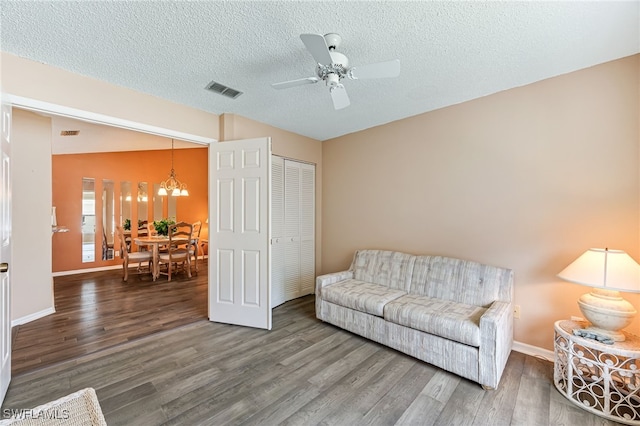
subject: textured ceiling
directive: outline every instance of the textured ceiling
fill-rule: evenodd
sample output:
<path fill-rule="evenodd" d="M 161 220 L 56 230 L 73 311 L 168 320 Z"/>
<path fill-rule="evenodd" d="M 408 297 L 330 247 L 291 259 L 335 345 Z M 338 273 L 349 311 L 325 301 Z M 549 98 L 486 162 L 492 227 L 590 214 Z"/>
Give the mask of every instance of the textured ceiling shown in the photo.
<path fill-rule="evenodd" d="M 423 2 L 289 1 L 119 2 L 1 1 L 1 50 L 218 114 L 234 113 L 317 139 L 324 140 L 526 84 L 640 52 L 640 2 Z M 314 75 L 315 63 L 298 36 L 302 33 L 323 33 L 336 32 L 344 39 L 338 50 L 348 57 L 352 66 L 400 58 L 402 70 L 399 79 L 344 81 L 352 106 L 335 112 L 327 88 L 321 83 L 276 91 L 269 84 Z M 245 93 L 233 101 L 203 90 L 212 79 Z"/>
<path fill-rule="evenodd" d="M 52 154 L 72 154 L 129 151 L 167 150 L 171 149 L 171 139 L 155 135 L 137 132 L 120 128 L 91 123 L 61 116 L 51 116 L 52 136 Z M 201 145 L 174 139 L 174 149 L 201 148 Z M 60 132 L 69 130 L 77 130 L 80 134 L 73 136 L 61 136 Z"/>

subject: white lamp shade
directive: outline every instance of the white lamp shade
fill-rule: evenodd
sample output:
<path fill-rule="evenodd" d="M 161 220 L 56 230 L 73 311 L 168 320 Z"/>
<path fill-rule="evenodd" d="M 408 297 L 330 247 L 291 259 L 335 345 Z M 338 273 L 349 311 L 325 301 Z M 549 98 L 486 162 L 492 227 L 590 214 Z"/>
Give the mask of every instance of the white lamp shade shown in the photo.
<path fill-rule="evenodd" d="M 182 195 L 180 193 L 180 189 L 178 188 L 174 188 L 172 191 L 171 195 L 174 196 L 178 196 Z"/>
<path fill-rule="evenodd" d="M 167 196 L 167 192 L 165 188 L 164 187 L 160 187 L 160 189 L 158 191 L 158 195 L 161 196 Z"/>
<path fill-rule="evenodd" d="M 620 250 L 612 250 L 595 248 L 591 248 L 584 253 L 577 259 L 558 274 L 558 277 L 570 282 L 593 287 L 598 287 L 613 290 L 627 292 L 640 292 L 640 265 L 624 251 Z"/>

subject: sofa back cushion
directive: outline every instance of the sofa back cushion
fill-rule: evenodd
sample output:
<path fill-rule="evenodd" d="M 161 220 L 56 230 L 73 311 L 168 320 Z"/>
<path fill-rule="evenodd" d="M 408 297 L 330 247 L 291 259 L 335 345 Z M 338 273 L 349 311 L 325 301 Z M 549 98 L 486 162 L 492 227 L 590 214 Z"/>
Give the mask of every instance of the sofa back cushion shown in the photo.
<path fill-rule="evenodd" d="M 384 286 L 390 288 L 402 290 L 408 293 L 414 266 L 415 256 L 408 254 L 398 252 L 378 250 L 360 250 L 356 252 L 351 268 L 354 273 L 354 279 Z"/>
<path fill-rule="evenodd" d="M 447 300 L 470 305 L 487 307 L 493 302 L 498 300 L 508 302 L 512 302 L 513 292 L 513 275 L 510 269 L 491 266 L 475 262 L 439 256 L 418 256 L 415 261 L 409 293 Z"/>

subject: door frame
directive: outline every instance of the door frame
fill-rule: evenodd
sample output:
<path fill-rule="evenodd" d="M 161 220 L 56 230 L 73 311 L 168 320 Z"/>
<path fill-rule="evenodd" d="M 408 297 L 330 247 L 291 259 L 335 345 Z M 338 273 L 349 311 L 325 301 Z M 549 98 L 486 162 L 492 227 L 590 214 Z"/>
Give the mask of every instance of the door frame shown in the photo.
<path fill-rule="evenodd" d="M 217 141 L 217 139 L 200 136 L 157 126 L 142 123 L 111 116 L 69 107 L 63 105 L 51 103 L 35 99 L 18 96 L 8 93 L 2 93 L 3 102 L 14 108 L 22 109 L 44 114 L 61 116 L 87 122 L 125 129 L 133 131 L 182 140 L 206 146 Z M 47 178 L 50 185 L 52 185 L 52 177 L 48 176 Z M 52 313 L 55 307 L 51 306 Z"/>
<path fill-rule="evenodd" d="M 142 123 L 111 116 L 42 101 L 36 99 L 23 97 L 10 94 L 4 95 L 4 98 L 10 106 L 41 113 L 56 115 L 88 122 L 98 124 L 170 138 L 178 139 L 203 145 L 207 145 L 219 141 L 214 138 L 209 138 L 157 126 Z"/>
<path fill-rule="evenodd" d="M 2 127 L 0 169 L 2 180 L 0 191 L 2 195 L 0 210 L 0 259 L 8 269 L 0 273 L 0 304 L 1 308 L 0 319 L 0 405 L 4 402 L 11 380 L 11 360 L 12 338 L 11 315 L 11 290 L 12 244 L 12 220 L 11 203 L 12 181 L 11 172 L 12 168 L 11 157 L 11 151 L 12 107 L 4 100 L 4 95 L 0 95 L 2 107 L 1 118 L 2 122 L 0 127 Z M 6 161 L 5 153 L 9 157 Z"/>

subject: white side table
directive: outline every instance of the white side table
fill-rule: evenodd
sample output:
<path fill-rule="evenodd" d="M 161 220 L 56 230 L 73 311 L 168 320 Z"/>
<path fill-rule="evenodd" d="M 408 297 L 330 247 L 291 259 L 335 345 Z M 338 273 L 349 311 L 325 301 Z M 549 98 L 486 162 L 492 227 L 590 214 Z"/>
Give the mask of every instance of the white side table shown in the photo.
<path fill-rule="evenodd" d="M 554 384 L 561 394 L 578 406 L 597 415 L 628 425 L 640 425 L 640 337 L 627 333 L 625 341 L 607 345 L 594 340 L 575 336 L 572 330 L 586 327 L 588 323 L 564 320 L 555 322 L 555 344 Z"/>

